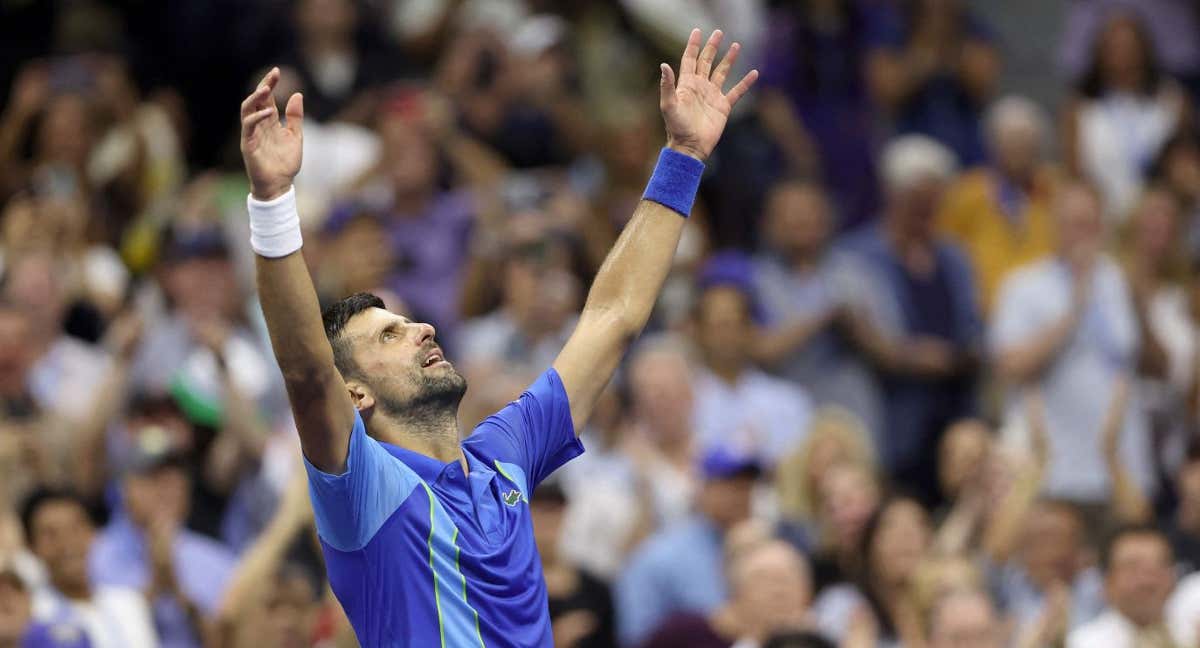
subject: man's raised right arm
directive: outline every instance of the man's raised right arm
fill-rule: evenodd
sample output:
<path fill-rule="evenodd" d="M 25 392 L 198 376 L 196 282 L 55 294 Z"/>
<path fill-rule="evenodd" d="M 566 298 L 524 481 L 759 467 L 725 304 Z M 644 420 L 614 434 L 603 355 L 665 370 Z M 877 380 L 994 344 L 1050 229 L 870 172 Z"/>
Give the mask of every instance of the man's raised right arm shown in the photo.
<path fill-rule="evenodd" d="M 286 120 L 281 121 L 273 94 L 281 73 L 274 67 L 241 106 L 241 149 L 252 189 L 249 204 L 252 246 L 256 254 L 257 289 L 277 363 L 282 371 L 305 457 L 320 471 L 337 474 L 345 471 L 350 432 L 354 423 L 354 408 L 343 380 L 335 366 L 332 349 L 325 335 L 319 303 L 300 248 L 300 229 L 291 182 L 301 165 L 303 105 L 300 93 L 293 94 L 286 103 Z"/>

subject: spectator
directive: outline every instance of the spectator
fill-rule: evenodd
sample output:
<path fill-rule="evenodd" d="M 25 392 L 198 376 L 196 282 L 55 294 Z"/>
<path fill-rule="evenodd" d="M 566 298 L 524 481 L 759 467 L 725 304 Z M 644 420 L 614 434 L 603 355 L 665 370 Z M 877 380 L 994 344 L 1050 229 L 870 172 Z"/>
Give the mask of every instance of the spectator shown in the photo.
<path fill-rule="evenodd" d="M 1173 554 L 1186 573 L 1200 570 L 1200 455 L 1195 448 L 1190 448 L 1186 459 L 1176 475 L 1174 486 L 1178 499 L 1174 512 L 1166 522 L 1165 530 L 1171 541 Z"/>
<path fill-rule="evenodd" d="M 879 14 L 872 45 L 867 61 L 867 79 L 872 97 L 878 109 L 893 122 L 897 134 L 926 134 L 951 149 L 960 164 L 969 166 L 983 162 L 984 150 L 979 126 L 980 116 L 995 92 L 1001 64 L 991 33 L 959 0 L 917 0 L 906 13 L 887 6 L 875 9 Z"/>
<path fill-rule="evenodd" d="M 567 497 L 558 484 L 551 483 L 538 486 L 529 500 L 535 535 L 545 574 L 555 645 L 582 648 L 612 648 L 616 642 L 613 603 L 608 586 L 585 570 L 571 563 L 560 551 L 564 513 L 568 502 Z"/>
<path fill-rule="evenodd" d="M 163 317 L 148 327 L 133 361 L 131 380 L 135 388 L 158 393 L 173 392 L 183 394 L 199 405 L 193 412 L 200 415 L 199 422 L 216 426 L 224 402 L 219 365 L 221 361 L 205 341 L 205 331 L 211 327 L 226 330 L 221 351 L 232 381 L 244 396 L 264 407 L 280 405 L 282 388 L 263 340 L 250 326 L 249 308 L 235 275 L 228 245 L 222 233 L 213 229 L 204 228 L 193 231 L 178 230 L 169 234 L 160 281 L 169 308 Z"/>
<path fill-rule="evenodd" d="M 298 536 L 307 541 L 312 531 L 312 509 L 308 499 L 307 480 L 303 478 L 303 471 L 298 467 L 287 487 L 274 517 L 252 546 L 241 557 L 220 604 L 214 637 L 220 639 L 215 644 L 235 648 L 285 648 L 310 645 L 315 635 L 321 598 L 313 574 L 302 565 L 288 560 L 289 548 L 293 547 Z"/>
<path fill-rule="evenodd" d="M 858 419 L 848 411 L 839 408 L 825 407 L 817 410 L 810 425 L 804 440 L 796 451 L 782 460 L 775 473 L 781 512 L 786 519 L 803 526 L 806 537 L 816 532 L 821 487 L 828 471 L 841 464 L 860 465 L 873 474 L 878 468 L 870 438 Z M 813 549 L 808 538 L 800 543 L 805 550 Z"/>
<path fill-rule="evenodd" d="M 1028 266 L 1012 274 L 1001 289 L 991 333 L 991 348 L 997 372 L 1015 390 L 1010 396 L 1007 418 L 1016 427 L 1026 418 L 1015 388 L 1035 385 L 1044 397 L 1046 426 L 1051 430 L 1045 493 L 1083 503 L 1099 504 L 1110 494 L 1112 486 L 1103 458 L 1101 439 L 1105 410 L 1096 406 L 1097 398 L 1113 400 L 1121 376 L 1137 362 L 1140 341 L 1130 292 L 1118 266 L 1100 250 L 1105 235 L 1098 196 L 1082 184 L 1063 186 L 1055 205 L 1059 249 L 1055 257 Z M 1137 393 L 1125 410 L 1118 454 L 1143 493 L 1150 492 L 1152 473 L 1146 423 Z"/>
<path fill-rule="evenodd" d="M 468 189 L 458 189 L 458 184 L 473 184 L 490 171 L 474 171 L 477 150 L 469 145 L 457 146 L 458 133 L 437 123 L 435 97 L 419 86 L 405 86 L 390 94 L 381 105 L 374 122 L 382 145 L 378 162 L 357 184 L 357 189 L 331 212 L 327 226 L 337 230 L 343 223 L 366 212 L 375 215 L 384 223 L 394 262 L 387 286 L 409 306 L 415 318 L 433 323 L 448 341 L 452 341 L 458 321 L 459 288 L 467 265 L 470 238 L 481 195 Z M 450 163 L 456 188 L 447 189 L 442 182 L 440 161 L 442 152 Z"/>
<path fill-rule="evenodd" d="M 305 95 L 307 115 L 320 122 L 338 119 L 353 121 L 366 119 L 371 107 L 366 92 L 386 81 L 398 67 L 397 57 L 386 55 L 381 43 L 371 43 L 372 47 L 361 47 L 358 39 L 366 34 L 368 24 L 360 14 L 360 6 L 352 0 L 303 0 L 295 5 L 293 17 L 296 30 L 295 50 L 287 58 L 299 77 Z"/>
<path fill-rule="evenodd" d="M 1103 584 L 1099 571 L 1090 565 L 1086 548 L 1087 533 L 1082 516 L 1074 506 L 1067 502 L 1044 500 L 1016 519 L 1022 520 L 1018 555 L 1011 563 L 994 565 L 998 572 L 993 575 L 1001 603 L 1013 618 L 1023 645 L 1037 646 L 1061 642 L 1069 629 L 1083 625 L 1099 614 L 1103 606 Z"/>
<path fill-rule="evenodd" d="M 835 216 L 829 224 L 842 232 L 875 217 L 879 200 L 871 136 L 873 116 L 865 73 L 872 23 L 872 12 L 861 0 L 829 0 L 776 7 L 769 15 L 760 80 L 760 121 L 782 150 L 791 170 L 804 171 L 819 164 L 819 171 L 832 196 Z"/>
<path fill-rule="evenodd" d="M 1200 140 L 1192 129 L 1177 129 L 1174 135 L 1164 144 L 1151 173 L 1151 180 L 1171 192 L 1177 199 L 1181 211 L 1178 233 L 1183 240 L 1187 261 L 1194 264 L 1200 257 Z"/>
<path fill-rule="evenodd" d="M 768 375 L 752 365 L 751 348 L 753 317 L 757 307 L 748 263 L 742 256 L 722 255 L 711 259 L 701 272 L 700 289 L 694 312 L 695 338 L 703 365 L 694 374 L 693 383 L 696 394 L 692 419 L 696 429 L 696 441 L 701 448 L 720 446 L 735 454 L 753 454 L 763 465 L 772 466 L 778 458 L 795 449 L 802 438 L 811 414 L 811 403 L 806 393 L 794 385 Z"/>
<path fill-rule="evenodd" d="M 993 310 L 997 290 L 1004 279 L 1016 267 L 1039 259 L 1051 253 L 1053 245 L 1053 226 L 1050 209 L 1055 173 L 1046 163 L 1047 139 L 1050 133 L 1048 121 L 1040 107 L 1024 97 L 1010 96 L 997 101 L 989 109 L 984 123 L 989 155 L 988 163 L 965 173 L 949 188 L 939 215 L 939 229 L 963 246 L 976 272 L 976 287 L 984 312 Z"/>
<path fill-rule="evenodd" d="M 970 646 L 974 648 L 998 648 L 1004 644 L 1002 625 L 992 601 L 985 592 L 978 590 L 962 590 L 945 595 L 938 601 L 931 615 L 928 647 L 933 648 L 954 648 L 962 646 Z"/>
<path fill-rule="evenodd" d="M 530 372 L 549 366 L 573 329 L 580 300 L 580 287 L 569 271 L 571 256 L 566 242 L 550 231 L 544 215 L 530 213 L 516 216 L 510 222 L 499 265 L 501 298 L 501 304 L 490 313 L 463 323 L 459 347 L 460 355 L 470 363 L 466 368 L 513 367 Z"/>
<path fill-rule="evenodd" d="M 0 648 L 21 648 L 34 643 L 33 636 L 40 631 L 32 622 L 31 598 L 26 584 L 10 565 L 0 566 Z"/>
<path fill-rule="evenodd" d="M 1175 196 L 1164 189 L 1152 186 L 1144 193 L 1131 217 L 1125 243 L 1124 267 L 1137 318 L 1141 348 L 1137 371 L 1146 381 L 1145 390 L 1146 406 L 1158 430 L 1156 436 L 1164 439 L 1186 419 L 1185 405 L 1187 396 L 1192 393 L 1193 359 L 1196 353 L 1195 326 L 1184 284 L 1187 268 L 1180 222 L 1180 208 Z"/>
<path fill-rule="evenodd" d="M 893 477 L 913 489 L 925 502 L 937 502 L 935 458 L 940 434 L 950 422 L 971 414 L 974 408 L 972 385 L 979 344 L 980 325 L 969 265 L 957 247 L 938 238 L 933 225 L 944 185 L 954 167 L 949 151 L 925 137 L 911 136 L 894 140 L 884 153 L 882 166 L 886 191 L 885 210 L 881 223 L 851 236 L 842 246 L 858 263 L 859 286 L 864 293 L 853 310 L 851 327 L 856 341 L 878 367 L 885 398 L 884 420 L 888 423 L 879 449 L 883 463 Z"/>
<path fill-rule="evenodd" d="M 818 522 L 818 544 L 814 552 L 814 571 L 816 590 L 819 594 L 830 586 L 853 581 L 854 576 L 862 569 L 863 556 L 861 548 L 868 523 L 876 513 L 882 498 L 882 487 L 868 466 L 852 463 L 840 463 L 827 468 L 820 483 L 820 504 Z"/>
<path fill-rule="evenodd" d="M 927 514 L 918 501 L 901 495 L 882 503 L 864 529 L 861 548 L 863 558 L 857 578 L 859 589 L 870 607 L 879 628 L 882 642 L 899 642 L 904 645 L 918 645 L 923 635 L 923 628 L 920 612 L 910 591 L 917 568 L 931 546 L 933 534 Z"/>
<path fill-rule="evenodd" d="M 1062 148 L 1068 172 L 1097 183 L 1102 193 L 1107 218 L 1110 222 L 1123 223 L 1141 191 L 1143 181 L 1164 144 L 1176 129 L 1189 127 L 1191 120 L 1190 102 L 1180 87 L 1163 72 L 1143 23 L 1135 13 L 1113 13 L 1095 38 L 1091 59 L 1075 90 L 1075 96 L 1067 108 L 1062 131 Z"/>
<path fill-rule="evenodd" d="M 645 648 L 668 648 L 683 645 L 705 648 L 713 647 L 728 648 L 737 644 L 757 645 L 775 633 L 802 629 L 813 624 L 808 612 L 811 599 L 811 577 L 802 555 L 784 541 L 765 539 L 735 551 L 728 551 L 727 575 L 730 598 L 726 604 L 708 616 L 685 613 L 676 614 L 664 621 L 646 642 L 640 644 Z"/>
<path fill-rule="evenodd" d="M 662 530 L 645 541 L 631 556 L 615 587 L 617 610 L 618 638 L 622 645 L 633 646 L 645 639 L 671 614 L 679 612 L 711 613 L 727 600 L 727 589 L 723 574 L 723 543 L 725 533 L 750 516 L 751 493 L 762 470 L 753 458 L 736 456 L 715 448 L 705 454 L 700 465 L 703 482 L 697 496 L 695 514 L 686 520 Z"/>
<path fill-rule="evenodd" d="M 1183 645 L 1171 636 L 1166 623 L 1165 608 L 1175 584 L 1174 561 L 1167 537 L 1154 526 L 1131 526 L 1118 529 L 1102 552 L 1102 567 L 1105 573 L 1105 590 L 1109 610 L 1087 624 L 1072 631 L 1067 640 L 1067 648 L 1122 648 L 1147 645 L 1162 646 Z"/>
<path fill-rule="evenodd" d="M 570 499 L 565 526 L 564 551 L 598 575 L 612 578 L 633 549 L 654 530 L 671 526 L 688 517 L 701 481 L 695 463 L 696 452 L 691 423 L 693 404 L 690 370 L 683 345 L 668 338 L 644 340 L 635 350 L 627 368 L 629 420 L 621 422 L 619 438 L 607 449 L 588 443 L 589 452 L 564 468 L 564 487 L 569 490 Z"/>
<path fill-rule="evenodd" d="M 758 360 L 784 377 L 803 386 L 817 405 L 836 404 L 848 409 L 864 421 L 875 439 L 882 438 L 882 397 L 869 368 L 836 325 L 855 290 L 844 259 L 830 250 L 832 216 L 823 192 L 816 185 L 797 182 L 782 182 L 774 187 L 768 197 L 764 225 L 764 251 L 755 261 L 755 289 L 766 319 L 766 328 L 758 335 L 754 354 Z"/>
<path fill-rule="evenodd" d="M 87 560 L 94 536 L 93 522 L 83 501 L 69 491 L 39 490 L 30 495 L 22 506 L 21 516 L 32 551 L 46 566 L 48 581 L 45 588 L 34 593 L 32 608 L 35 622 L 52 626 L 41 633 L 54 638 L 67 637 L 63 644 L 76 648 L 83 642 L 91 648 L 154 648 L 160 645 L 146 601 L 137 589 L 99 582 L 89 577 Z"/>
<path fill-rule="evenodd" d="M 99 535 L 88 558 L 91 576 L 95 582 L 135 588 L 146 592 L 163 645 L 167 647 L 194 647 L 202 645 L 205 624 L 213 617 L 233 571 L 235 558 L 222 544 L 183 527 L 189 513 L 191 484 L 184 467 L 186 459 L 173 448 L 170 440 L 142 434 L 122 480 L 123 509 Z"/>

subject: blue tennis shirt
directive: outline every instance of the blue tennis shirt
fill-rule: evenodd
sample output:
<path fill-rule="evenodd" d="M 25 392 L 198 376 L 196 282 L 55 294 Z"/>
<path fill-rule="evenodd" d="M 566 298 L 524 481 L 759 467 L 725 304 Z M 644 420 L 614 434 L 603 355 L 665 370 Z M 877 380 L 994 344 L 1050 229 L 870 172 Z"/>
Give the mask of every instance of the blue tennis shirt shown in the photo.
<path fill-rule="evenodd" d="M 344 608 L 361 644 L 366 647 L 551 647 L 553 643 L 541 563 L 534 541 L 527 495 L 549 474 L 584 450 L 574 432 L 567 397 L 556 370 L 547 370 L 515 401 L 479 424 L 461 446 L 469 467 L 468 475 L 457 460 L 447 463 L 372 439 L 357 413 L 349 444 L 346 472 L 329 476 L 306 462 L 317 527 L 332 589 Z"/>

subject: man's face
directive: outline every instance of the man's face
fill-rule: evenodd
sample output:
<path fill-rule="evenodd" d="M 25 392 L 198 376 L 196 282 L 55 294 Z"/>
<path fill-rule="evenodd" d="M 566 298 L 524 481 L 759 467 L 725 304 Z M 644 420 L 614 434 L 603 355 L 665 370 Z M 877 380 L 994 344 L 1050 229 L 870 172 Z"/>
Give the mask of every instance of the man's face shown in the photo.
<path fill-rule="evenodd" d="M 382 118 L 378 126 L 379 135 L 383 144 L 383 155 L 386 160 L 394 189 L 401 194 L 419 194 L 430 190 L 434 185 L 437 178 L 437 152 L 429 137 L 411 117 L 399 115 L 389 115 Z"/>
<path fill-rule="evenodd" d="M 1081 549 L 1082 529 L 1080 520 L 1069 511 L 1058 506 L 1040 505 L 1028 518 L 1022 545 L 1024 566 L 1034 583 L 1043 588 L 1048 587 L 1054 580 L 1069 584 L 1074 580 L 1079 563 L 1078 556 Z"/>
<path fill-rule="evenodd" d="M 808 567 L 794 549 L 780 541 L 768 541 L 760 545 L 747 549 L 745 555 L 735 560 L 729 571 L 734 605 L 742 612 L 741 616 L 756 630 L 765 633 L 777 632 L 796 629 L 803 621 L 811 601 L 812 587 Z"/>
<path fill-rule="evenodd" d="M 194 320 L 202 320 L 215 317 L 227 318 L 233 315 L 237 305 L 238 289 L 230 260 L 223 256 L 192 258 L 174 262 L 165 269 L 164 286 L 176 309 Z"/>
<path fill-rule="evenodd" d="M 342 334 L 345 342 L 351 345 L 351 354 L 357 370 L 349 382 L 364 386 L 363 394 L 352 391 L 358 403 L 365 396 L 371 396 L 373 403 L 386 413 L 409 417 L 431 413 L 454 412 L 466 390 L 466 381 L 446 358 L 434 339 L 435 329 L 428 324 L 413 322 L 406 318 L 378 308 L 371 308 L 351 317 Z"/>
<path fill-rule="evenodd" d="M 992 144 L 998 165 L 1002 171 L 1013 176 L 1022 177 L 1036 170 L 1042 148 L 1041 134 L 1036 124 L 1023 120 L 1004 124 L 996 129 Z"/>
<path fill-rule="evenodd" d="M 1074 186 L 1065 188 L 1057 201 L 1057 211 L 1058 237 L 1061 248 L 1068 252 L 1081 246 L 1098 244 L 1103 234 L 1100 205 L 1094 195 L 1083 187 Z"/>
<path fill-rule="evenodd" d="M 751 511 L 751 500 L 755 479 L 750 476 L 735 476 L 727 478 L 708 479 L 702 486 L 699 496 L 699 506 L 703 513 L 720 527 L 727 529 L 749 518 Z"/>
<path fill-rule="evenodd" d="M 1106 593 L 1110 604 L 1137 625 L 1150 625 L 1162 620 L 1163 608 L 1175 584 L 1172 553 L 1164 538 L 1154 533 L 1128 535 L 1121 538 L 1112 549 L 1106 579 Z"/>
<path fill-rule="evenodd" d="M 266 631 L 257 637 L 271 648 L 297 648 L 310 645 L 315 605 L 317 597 L 311 582 L 303 576 L 286 572 L 277 576 L 267 589 L 264 602 L 264 627 Z"/>
<path fill-rule="evenodd" d="M 88 578 L 87 559 L 93 535 L 92 524 L 85 511 L 78 503 L 68 500 L 50 500 L 41 505 L 31 520 L 31 533 L 30 544 L 33 551 L 46 566 L 52 583 L 59 590 L 77 591 L 87 586 Z"/>
<path fill-rule="evenodd" d="M 810 255 L 819 252 L 823 248 L 829 233 L 829 208 L 824 196 L 816 189 L 809 186 L 790 184 L 778 188 L 772 193 L 767 205 L 767 229 L 770 239 L 769 244 L 788 256 Z"/>
<path fill-rule="evenodd" d="M 981 594 L 955 594 L 935 608 L 931 624 L 930 648 L 999 648 L 1002 644 L 1002 632 L 991 603 Z"/>
<path fill-rule="evenodd" d="M 691 424 L 693 393 L 687 361 L 682 355 L 666 351 L 650 351 L 639 354 L 630 367 L 630 379 L 634 411 L 639 420 L 646 424 L 661 441 L 679 441 L 691 435 L 692 431 Z"/>
<path fill-rule="evenodd" d="M 177 466 L 164 466 L 142 473 L 132 473 L 124 479 L 124 497 L 127 510 L 131 520 L 139 527 L 146 528 L 157 522 L 169 523 L 173 527 L 181 526 L 186 520 L 189 510 L 191 483 L 184 469 Z"/>
<path fill-rule="evenodd" d="M 0 644 L 9 645 L 16 645 L 21 638 L 31 618 L 31 602 L 28 592 L 14 580 L 15 576 L 8 574 L 0 576 Z"/>
<path fill-rule="evenodd" d="M 935 216 L 940 206 L 945 186 L 944 182 L 938 178 L 928 177 L 892 194 L 895 208 L 889 212 L 898 220 L 899 229 L 909 238 L 923 240 L 933 236 Z"/>
<path fill-rule="evenodd" d="M 727 366 L 738 366 L 746 361 L 748 344 L 751 336 L 749 311 L 746 296 L 736 288 L 728 286 L 718 286 L 707 289 L 701 297 L 697 315 L 697 324 L 700 344 L 707 359 L 712 363 Z"/>

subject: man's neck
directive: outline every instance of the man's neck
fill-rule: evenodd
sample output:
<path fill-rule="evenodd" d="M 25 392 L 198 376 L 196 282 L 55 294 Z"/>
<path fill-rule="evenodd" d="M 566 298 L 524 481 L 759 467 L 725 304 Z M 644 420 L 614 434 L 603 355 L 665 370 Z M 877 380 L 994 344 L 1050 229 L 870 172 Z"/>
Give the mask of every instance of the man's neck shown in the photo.
<path fill-rule="evenodd" d="M 377 412 L 371 417 L 370 426 L 371 436 L 382 442 L 397 446 L 435 459 L 444 463 L 457 460 L 462 462 L 464 471 L 467 472 L 467 465 L 459 445 L 457 420 L 453 413 L 427 418 L 420 421 L 411 421 L 399 420 Z"/>

